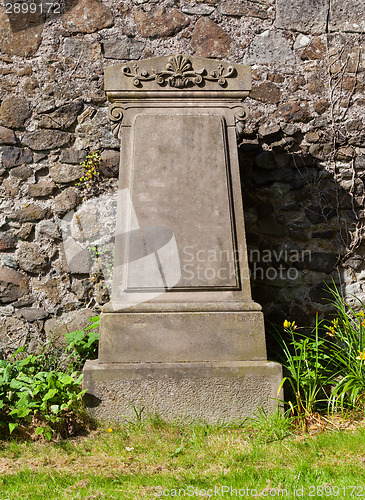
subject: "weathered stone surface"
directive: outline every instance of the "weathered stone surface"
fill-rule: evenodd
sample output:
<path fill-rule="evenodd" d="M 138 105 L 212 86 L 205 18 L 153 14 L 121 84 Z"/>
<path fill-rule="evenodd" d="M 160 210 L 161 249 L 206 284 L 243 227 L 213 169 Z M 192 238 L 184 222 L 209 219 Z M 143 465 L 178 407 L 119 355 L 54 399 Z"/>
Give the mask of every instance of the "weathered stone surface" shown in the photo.
<path fill-rule="evenodd" d="M 202 5 L 190 6 L 186 6 L 181 9 L 183 13 L 191 15 L 209 15 L 214 11 L 214 7 L 209 5 L 201 4 Z"/>
<path fill-rule="evenodd" d="M 10 95 L 3 100 L 0 107 L 0 124 L 6 127 L 18 129 L 19 128 L 23 128 L 26 121 L 31 115 L 31 111 L 29 101 L 19 96 Z"/>
<path fill-rule="evenodd" d="M 191 41 L 191 45 L 195 52 L 195 55 L 205 57 L 214 57 L 227 56 L 230 50 L 232 41 L 231 37 L 217 24 L 209 18 L 202 17 L 196 22 Z"/>
<path fill-rule="evenodd" d="M 99 170 L 104 177 L 111 178 L 118 178 L 119 172 L 119 168 L 120 154 L 118 151 L 110 150 L 102 151 L 100 164 L 99 166 Z"/>
<path fill-rule="evenodd" d="M 17 210 L 9 216 L 12 220 L 16 220 L 22 222 L 29 222 L 39 220 L 45 218 L 47 215 L 48 211 L 47 209 L 35 204 L 31 204 L 21 209 Z"/>
<path fill-rule="evenodd" d="M 365 69 L 365 51 L 357 46 L 351 46 L 349 47 L 330 47 L 329 51 L 330 59 L 331 64 L 330 69 L 331 74 L 336 74 L 343 71 L 346 73 L 355 73 L 364 69 Z"/>
<path fill-rule="evenodd" d="M 13 145 L 17 144 L 16 143 L 16 138 L 13 130 L 0 126 L 0 144 Z"/>
<path fill-rule="evenodd" d="M 336 159 L 340 161 L 351 161 L 354 156 L 355 156 L 355 152 L 354 148 L 350 146 L 345 146 L 347 147 L 341 147 L 336 151 L 335 158 Z"/>
<path fill-rule="evenodd" d="M 5 10 L 1 5 L 0 10 L 0 49 L 6 54 L 13 56 L 28 57 L 35 54 L 42 40 L 42 36 L 43 26 L 41 22 L 41 14 L 37 11 L 36 15 L 29 12 L 25 15 L 19 14 L 8 15 Z"/>
<path fill-rule="evenodd" d="M 213 423 L 234 421 L 241 421 L 254 416 L 254 412 L 248 410 L 251 407 L 255 408 L 258 400 L 262 403 L 263 410 L 269 414 L 275 412 L 276 393 L 282 377 L 280 364 L 264 361 L 220 363 L 219 368 L 213 363 L 184 363 L 173 365 L 169 363 L 149 363 L 125 364 L 111 363 L 102 371 L 95 361 L 88 361 L 85 366 L 83 378 L 83 387 L 95 397 L 90 400 L 85 398 L 87 406 L 93 417 L 104 420 L 117 421 L 123 418 L 133 419 L 133 411 L 129 402 L 133 401 L 134 405 L 139 408 L 143 406 L 151 413 L 160 415 L 164 419 L 173 421 L 185 419 L 188 414 L 189 419 Z M 245 398 L 234 397 L 234 394 L 244 394 Z M 99 405 L 92 405 L 94 400 L 103 402 Z M 115 393 L 124 396 L 116 398 Z"/>
<path fill-rule="evenodd" d="M 64 256 L 66 263 L 66 269 L 72 274 L 89 274 L 91 267 L 91 261 L 89 252 L 81 247 L 73 238 L 70 238 L 63 243 L 63 248 Z"/>
<path fill-rule="evenodd" d="M 11 178 L 6 178 L 2 183 L 3 192 L 4 196 L 9 197 L 14 197 L 18 195 L 19 193 L 19 188 L 18 183 L 13 183 Z"/>
<path fill-rule="evenodd" d="M 101 49 L 100 44 L 96 41 L 87 40 L 79 38 L 68 38 L 64 40 L 63 51 L 64 56 L 72 59 L 77 60 L 80 56 L 83 60 L 96 61 L 100 58 L 101 54 Z"/>
<path fill-rule="evenodd" d="M 319 74 L 316 73 L 308 75 L 308 79 L 307 88 L 308 92 L 312 94 L 322 93 L 324 88 L 326 87 L 326 83 L 323 78 Z"/>
<path fill-rule="evenodd" d="M 70 127 L 76 120 L 78 115 L 81 111 L 83 107 L 83 103 L 79 101 L 80 102 L 73 102 L 65 105 L 59 108 L 50 114 L 42 115 L 39 120 L 39 125 L 41 128 L 58 129 L 64 130 Z"/>
<path fill-rule="evenodd" d="M 134 13 L 135 22 L 140 33 L 143 37 L 148 38 L 168 37 L 172 36 L 183 29 L 190 23 L 190 19 L 182 14 L 181 12 L 176 9 L 167 10 L 162 7 L 157 7 L 148 12 L 145 11 L 141 8 L 137 8 Z"/>
<path fill-rule="evenodd" d="M 221 0 L 197 0 L 197 3 L 205 3 L 212 6 L 216 6 Z"/>
<path fill-rule="evenodd" d="M 34 172 L 32 168 L 25 165 L 22 165 L 11 169 L 10 174 L 13 178 L 14 177 L 24 180 L 28 179 Z"/>
<path fill-rule="evenodd" d="M 90 148 L 94 149 L 105 148 L 119 148 L 120 144 L 118 139 L 114 137 L 107 119 L 107 108 L 102 108 L 98 109 L 96 114 L 92 108 L 87 108 L 78 119 L 79 123 L 76 127 L 75 131 L 77 135 L 77 138 L 75 144 L 76 149 L 83 149 Z"/>
<path fill-rule="evenodd" d="M 33 161 L 33 157 L 32 152 L 28 149 L 19 148 L 14 146 L 0 146 L 0 165 L 6 169 L 10 169 L 17 166 L 21 165 L 25 163 L 30 163 Z"/>
<path fill-rule="evenodd" d="M 53 304 L 58 304 L 61 302 L 61 298 L 64 291 L 65 285 L 68 287 L 69 281 L 65 275 L 56 277 L 46 276 L 39 278 L 32 278 L 32 284 L 35 291 L 36 289 L 38 296 L 42 297 L 42 301 L 46 301 Z"/>
<path fill-rule="evenodd" d="M 332 150 L 332 145 L 331 143 L 328 143 L 324 144 L 312 144 L 309 149 L 309 154 L 310 152 L 311 156 L 317 159 L 322 160 L 326 159 L 326 156 L 330 154 Z"/>
<path fill-rule="evenodd" d="M 40 272 L 46 268 L 47 264 L 47 260 L 44 251 L 41 251 L 41 248 L 38 244 L 21 241 L 18 248 L 17 253 L 17 260 L 20 268 L 25 271 L 30 272 Z"/>
<path fill-rule="evenodd" d="M 252 90 L 250 93 L 250 97 L 261 102 L 268 103 L 276 103 L 280 102 L 282 93 L 279 87 L 273 83 L 269 81 L 257 85 L 254 85 Z"/>
<path fill-rule="evenodd" d="M 296 39 L 294 45 L 294 50 L 300 49 L 305 47 L 308 46 L 311 40 L 311 38 L 303 34 L 299 34 Z"/>
<path fill-rule="evenodd" d="M 289 1 L 285 0 L 276 0 L 276 17 L 275 24 L 278 28 L 299 31 L 303 33 L 324 33 L 326 29 L 327 17 L 329 6 L 329 0 L 293 0 Z"/>
<path fill-rule="evenodd" d="M 319 98 L 321 99 L 316 100 L 313 105 L 314 109 L 318 114 L 322 114 L 328 109 L 330 105 L 328 100 L 324 98 Z"/>
<path fill-rule="evenodd" d="M 329 27 L 329 31 L 339 31 L 365 33 L 365 4 L 363 1 L 353 0 L 331 0 L 330 5 Z"/>
<path fill-rule="evenodd" d="M 11 256 L 5 254 L 5 255 L 2 256 L 2 261 L 3 265 L 7 266 L 11 268 L 16 269 L 18 268 L 18 264 L 16 260 Z"/>
<path fill-rule="evenodd" d="M 0 232 L 0 251 L 7 251 L 16 248 L 17 239 L 16 239 L 12 233 L 6 232 L 8 233 Z"/>
<path fill-rule="evenodd" d="M 60 183 L 67 183 L 75 181 L 81 178 L 84 173 L 84 169 L 80 166 L 69 164 L 71 165 L 64 164 L 60 164 L 50 168 L 49 171 L 50 175 L 55 182 Z"/>
<path fill-rule="evenodd" d="M 32 234 L 33 230 L 35 225 L 33 223 L 29 222 L 26 222 L 22 224 L 20 229 L 16 231 L 16 234 L 19 239 L 25 240 L 29 239 Z"/>
<path fill-rule="evenodd" d="M 12 316 L 8 317 L 0 317 L 0 349 L 16 349 L 25 346 L 28 337 L 29 327 L 27 324 L 18 318 Z"/>
<path fill-rule="evenodd" d="M 51 130 L 46 129 L 42 130 L 26 133 L 21 142 L 33 150 L 42 151 L 54 149 L 69 145 L 72 139 L 72 134 L 65 132 L 57 130 Z"/>
<path fill-rule="evenodd" d="M 43 235 L 49 237 L 53 239 L 60 238 L 61 234 L 60 235 L 60 230 L 57 224 L 49 220 L 45 220 L 38 223 L 36 226 L 35 234 L 37 238 Z"/>
<path fill-rule="evenodd" d="M 248 16 L 256 18 L 265 19 L 269 17 L 267 12 L 267 8 L 263 5 L 259 3 L 254 3 L 250 1 L 244 0 L 226 0 L 221 2 L 218 8 L 221 14 L 233 16 Z"/>
<path fill-rule="evenodd" d="M 15 310 L 13 306 L 14 305 L 8 305 L 6 306 L 0 307 L 0 316 L 13 316 Z"/>
<path fill-rule="evenodd" d="M 279 32 L 267 30 L 254 38 L 243 60 L 244 64 L 256 64 L 260 63 L 267 64 L 293 64 L 295 60 L 294 54 L 287 39 Z"/>
<path fill-rule="evenodd" d="M 266 139 L 271 139 L 276 136 L 280 133 L 281 129 L 280 125 L 276 124 L 264 124 L 259 127 L 259 136 Z"/>
<path fill-rule="evenodd" d="M 301 56 L 302 61 L 303 60 L 320 60 L 325 58 L 326 54 L 326 47 L 324 43 L 320 37 L 315 37 L 311 42 L 304 50 Z"/>
<path fill-rule="evenodd" d="M 55 99 L 53 97 L 49 96 L 44 96 L 37 105 L 35 111 L 40 114 L 50 112 L 56 109 Z"/>
<path fill-rule="evenodd" d="M 104 235 L 104 229 L 100 219 L 100 215 L 96 209 L 94 210 L 92 204 L 86 204 L 86 206 L 78 210 L 74 215 L 73 219 L 71 223 L 71 234 L 74 239 L 78 241 L 93 240 L 98 239 L 102 233 Z"/>
<path fill-rule="evenodd" d="M 26 321 L 31 322 L 32 322 L 46 318 L 49 314 L 48 312 L 43 309 L 39 308 L 31 308 L 25 307 L 23 308 L 19 308 L 18 310 L 21 315 Z"/>
<path fill-rule="evenodd" d="M 28 194 L 32 197 L 45 197 L 50 196 L 53 192 L 55 188 L 55 186 L 54 182 L 46 181 L 41 181 L 41 182 L 29 186 L 28 190 Z"/>
<path fill-rule="evenodd" d="M 282 118 L 286 121 L 291 122 L 302 122 L 306 123 L 312 119 L 312 117 L 309 112 L 308 102 L 304 101 L 296 101 L 292 100 L 284 103 L 279 104 L 276 114 L 278 118 Z"/>
<path fill-rule="evenodd" d="M 74 187 L 67 188 L 55 198 L 54 210 L 57 215 L 62 215 L 68 212 L 76 207 L 79 201 L 79 197 L 77 192 Z"/>
<path fill-rule="evenodd" d="M 0 267 L 0 303 L 7 303 L 12 302 L 26 294 L 29 290 L 28 279 L 25 275 L 19 272 L 9 268 Z"/>
<path fill-rule="evenodd" d="M 66 341 L 64 337 L 64 334 L 84 328 L 89 325 L 88 319 L 95 316 L 95 312 L 89 309 L 80 309 L 82 310 L 64 313 L 59 317 L 49 318 L 45 323 L 45 330 L 47 338 L 51 340 L 54 340 L 62 345 L 66 345 Z"/>
<path fill-rule="evenodd" d="M 360 170 L 364 168 L 365 170 L 365 155 L 360 155 L 358 156 L 357 156 L 354 162 L 354 165 L 356 169 Z"/>
<path fill-rule="evenodd" d="M 61 160 L 63 163 L 72 164 L 79 164 L 86 160 L 87 152 L 84 150 L 67 149 L 61 151 Z"/>
<path fill-rule="evenodd" d="M 146 43 L 136 40 L 132 38 L 128 38 L 126 37 L 122 39 L 114 37 L 103 41 L 103 47 L 104 57 L 108 59 L 115 59 L 132 60 L 139 59 L 141 56 Z"/>
<path fill-rule="evenodd" d="M 305 139 L 306 141 L 310 143 L 316 143 L 320 140 L 320 136 L 317 131 L 310 131 L 306 134 Z"/>
<path fill-rule="evenodd" d="M 98 0 L 81 0 L 72 3 L 72 0 L 68 0 L 68 5 L 70 6 L 74 5 L 74 7 L 62 16 L 62 22 L 64 27 L 71 32 L 76 33 L 91 33 L 113 26 L 114 22 L 112 11 Z"/>

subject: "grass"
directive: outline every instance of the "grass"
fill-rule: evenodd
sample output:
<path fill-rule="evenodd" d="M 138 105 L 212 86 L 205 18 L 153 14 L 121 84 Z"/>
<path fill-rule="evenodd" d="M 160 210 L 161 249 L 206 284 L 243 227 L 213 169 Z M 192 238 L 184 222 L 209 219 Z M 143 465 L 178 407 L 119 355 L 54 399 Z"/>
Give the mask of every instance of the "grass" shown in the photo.
<path fill-rule="evenodd" d="M 205 425 L 167 424 L 161 421 L 100 427 L 88 435 L 56 443 L 8 441 L 0 442 L 0 499 L 48 499 L 117 499 L 172 498 L 177 497 L 184 498 L 240 498 L 244 497 L 298 498 L 293 492 L 303 487 L 303 498 L 349 498 L 365 495 L 364 477 L 365 451 L 365 429 L 360 422 L 352 428 L 336 430 L 333 426 L 321 432 L 323 422 L 314 418 L 312 427 L 314 435 L 297 433 L 290 425 L 288 421 L 277 415 L 270 417 L 259 414 L 256 419 L 241 425 Z M 222 494 L 222 487 L 237 489 L 237 496 L 229 491 Z M 321 495 L 315 491 L 315 487 L 326 488 Z"/>

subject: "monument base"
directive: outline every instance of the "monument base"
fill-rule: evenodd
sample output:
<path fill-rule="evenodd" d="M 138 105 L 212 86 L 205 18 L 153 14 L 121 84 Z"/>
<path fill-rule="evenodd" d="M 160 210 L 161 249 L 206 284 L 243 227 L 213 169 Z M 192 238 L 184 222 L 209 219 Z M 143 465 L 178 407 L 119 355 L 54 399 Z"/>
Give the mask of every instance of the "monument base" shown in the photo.
<path fill-rule="evenodd" d="M 177 363 L 115 363 L 105 364 L 96 360 L 85 363 L 83 388 L 86 389 L 85 401 L 89 411 L 93 417 L 111 421 L 121 421 L 135 418 L 135 410 L 140 412 L 143 407 L 142 418 L 157 415 L 166 420 L 171 421 L 180 419 L 209 422 L 209 423 L 238 421 L 255 414 L 259 407 L 268 412 L 274 411 L 277 405 L 277 393 L 282 377 L 282 368 L 278 363 L 262 361 L 195 362 Z"/>
<path fill-rule="evenodd" d="M 163 307 L 159 305 L 150 310 L 143 304 L 137 312 L 127 308 L 122 312 L 102 312 L 100 324 L 99 362 L 103 364 L 143 362 L 149 363 L 237 361 L 266 361 L 266 350 L 263 314 L 257 310 L 226 310 L 237 305 L 222 304 L 222 311 L 215 305 L 216 310 L 210 310 L 206 304 L 188 304 L 190 310 L 179 311 L 170 304 L 165 305 L 166 311 L 160 312 Z M 193 310 L 196 305 L 199 309 Z"/>

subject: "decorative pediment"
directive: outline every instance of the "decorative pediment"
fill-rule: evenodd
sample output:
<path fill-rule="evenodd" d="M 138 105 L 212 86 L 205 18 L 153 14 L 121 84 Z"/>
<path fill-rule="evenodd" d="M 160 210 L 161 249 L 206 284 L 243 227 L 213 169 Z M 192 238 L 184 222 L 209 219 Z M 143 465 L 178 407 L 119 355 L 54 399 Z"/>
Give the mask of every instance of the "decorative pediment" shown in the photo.
<path fill-rule="evenodd" d="M 177 54 L 169 56 L 148 59 L 107 67 L 105 73 L 105 89 L 108 95 L 112 93 L 135 93 L 138 97 L 138 93 L 163 92 L 185 92 L 218 93 L 222 95 L 226 92 L 242 93 L 242 97 L 246 97 L 251 88 L 251 69 L 247 66 L 217 60 Z"/>

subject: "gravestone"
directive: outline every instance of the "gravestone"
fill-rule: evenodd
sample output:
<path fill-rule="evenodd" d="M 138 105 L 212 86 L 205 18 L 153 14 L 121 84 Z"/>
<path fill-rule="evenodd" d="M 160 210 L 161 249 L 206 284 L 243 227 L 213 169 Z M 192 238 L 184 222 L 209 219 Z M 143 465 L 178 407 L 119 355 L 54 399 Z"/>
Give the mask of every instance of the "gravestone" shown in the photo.
<path fill-rule="evenodd" d="M 277 392 L 281 379 L 281 365 L 267 361 L 262 309 L 251 298 L 236 138 L 242 134 L 247 110 L 243 103 L 251 88 L 250 67 L 197 57 L 178 55 L 107 67 L 105 73 L 105 91 L 110 102 L 109 117 L 112 128 L 121 143 L 118 201 L 112 297 L 101 313 L 99 360 L 86 362 L 84 373 L 84 387 L 87 391 L 87 403 L 93 416 L 117 420 L 125 416 L 133 416 L 133 407 L 168 418 L 185 417 L 210 421 L 241 419 L 255 412 L 260 406 L 269 411 L 276 407 Z"/>

